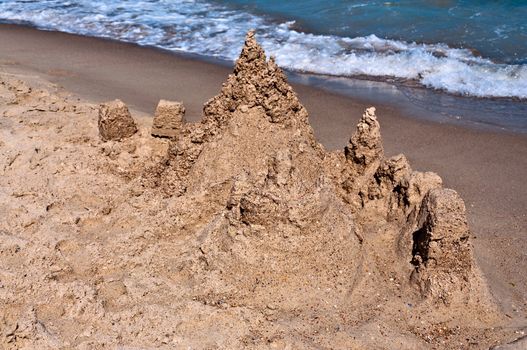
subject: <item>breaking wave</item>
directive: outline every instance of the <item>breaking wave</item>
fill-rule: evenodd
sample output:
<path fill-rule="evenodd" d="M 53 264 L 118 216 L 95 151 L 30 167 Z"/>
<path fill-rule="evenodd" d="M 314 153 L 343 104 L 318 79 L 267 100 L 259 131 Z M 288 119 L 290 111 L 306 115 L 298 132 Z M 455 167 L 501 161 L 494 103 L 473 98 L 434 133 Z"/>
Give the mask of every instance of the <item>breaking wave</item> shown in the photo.
<path fill-rule="evenodd" d="M 296 29 L 294 22 L 279 22 L 275 19 L 211 2 L 182 0 L 140 1 L 112 1 L 108 0 L 74 1 L 45 0 L 41 1 L 16 1 L 8 0 L 0 3 L 0 19 L 5 22 L 29 24 L 41 29 L 55 30 L 91 36 L 110 38 L 145 45 L 150 45 L 174 51 L 186 52 L 229 60 L 235 60 L 239 54 L 245 33 L 250 29 L 256 28 L 259 40 L 267 52 L 275 57 L 280 66 L 295 71 L 346 77 L 356 76 L 382 78 L 416 82 L 426 87 L 457 94 L 481 97 L 498 97 L 527 98 L 527 64 L 500 64 L 474 54 L 471 50 L 454 48 L 444 44 L 423 44 L 385 39 L 372 35 L 354 38 L 306 33 Z"/>

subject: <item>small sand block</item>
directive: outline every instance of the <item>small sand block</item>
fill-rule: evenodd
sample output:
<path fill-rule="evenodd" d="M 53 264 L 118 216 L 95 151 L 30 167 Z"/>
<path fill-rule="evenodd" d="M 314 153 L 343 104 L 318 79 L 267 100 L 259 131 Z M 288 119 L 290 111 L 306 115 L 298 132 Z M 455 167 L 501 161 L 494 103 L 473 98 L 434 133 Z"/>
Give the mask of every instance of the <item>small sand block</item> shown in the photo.
<path fill-rule="evenodd" d="M 185 110 L 183 103 L 164 100 L 160 100 L 156 109 L 151 132 L 152 136 L 161 137 L 168 137 L 172 138 L 177 136 L 182 126 L 185 122 L 184 118 Z"/>
<path fill-rule="evenodd" d="M 104 103 L 100 105 L 99 109 L 98 124 L 100 137 L 104 141 L 115 140 L 119 140 L 130 137 L 135 134 L 138 130 L 134 120 L 131 115 L 127 106 L 121 101 L 117 99 L 113 101 Z"/>

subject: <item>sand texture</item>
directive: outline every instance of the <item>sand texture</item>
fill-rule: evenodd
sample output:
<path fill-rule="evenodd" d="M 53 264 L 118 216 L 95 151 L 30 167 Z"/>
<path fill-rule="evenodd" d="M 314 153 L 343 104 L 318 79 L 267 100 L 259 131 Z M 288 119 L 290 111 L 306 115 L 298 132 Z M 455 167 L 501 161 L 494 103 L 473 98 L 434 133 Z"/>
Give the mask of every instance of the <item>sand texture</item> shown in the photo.
<path fill-rule="evenodd" d="M 114 125 L 122 125 L 110 137 L 99 121 L 111 114 L 112 104 L 93 104 L 83 101 L 36 77 L 0 74 L 0 285 L 0 347 L 7 349 L 395 349 L 485 349 L 521 338 L 522 329 L 512 327 L 491 296 L 475 259 L 463 199 L 454 191 L 443 187 L 441 177 L 434 173 L 413 171 L 404 154 L 386 158 L 375 108 L 366 109 L 345 149 L 329 152 L 316 140 L 306 110 L 272 59 L 268 60 L 250 32 L 238 62 L 219 93 L 205 104 L 200 122 L 185 122 L 180 110 L 170 123 L 169 108 L 161 112 L 171 131 L 170 138 L 151 137 L 153 117 L 133 110 L 131 123 L 126 105 L 118 103 Z"/>

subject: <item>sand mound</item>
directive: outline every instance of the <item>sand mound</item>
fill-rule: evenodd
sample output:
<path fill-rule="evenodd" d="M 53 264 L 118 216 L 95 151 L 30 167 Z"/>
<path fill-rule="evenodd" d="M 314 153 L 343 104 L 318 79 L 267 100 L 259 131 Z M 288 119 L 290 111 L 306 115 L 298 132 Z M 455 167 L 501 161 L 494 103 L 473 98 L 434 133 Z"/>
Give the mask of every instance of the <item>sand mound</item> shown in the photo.
<path fill-rule="evenodd" d="M 272 59 L 268 60 L 250 32 L 241 55 L 220 94 L 206 103 L 201 123 L 185 123 L 178 110 L 163 110 L 174 134 L 169 139 L 151 138 L 151 119 L 136 116 L 138 131 L 117 142 L 110 138 L 100 139 L 97 133 L 97 107 L 69 100 L 57 92 L 42 98 L 42 91 L 3 77 L 2 96 L 12 102 L 2 106 L 4 131 L 0 151 L 3 155 L 0 211 L 8 219 L 0 224 L 0 296 L 4 307 L 0 309 L 0 344 L 5 348 L 73 348 L 84 349 L 129 348 L 299 348 L 371 349 L 486 348 L 511 337 L 511 330 L 502 329 L 503 318 L 490 299 L 473 258 L 463 201 L 453 190 L 443 189 L 439 175 L 413 171 L 404 156 L 384 157 L 380 127 L 373 107 L 366 110 L 344 151 L 328 152 L 314 139 L 307 112 Z M 39 112 L 27 107 L 37 102 L 47 107 L 52 99 L 65 108 L 58 119 L 58 111 Z"/>

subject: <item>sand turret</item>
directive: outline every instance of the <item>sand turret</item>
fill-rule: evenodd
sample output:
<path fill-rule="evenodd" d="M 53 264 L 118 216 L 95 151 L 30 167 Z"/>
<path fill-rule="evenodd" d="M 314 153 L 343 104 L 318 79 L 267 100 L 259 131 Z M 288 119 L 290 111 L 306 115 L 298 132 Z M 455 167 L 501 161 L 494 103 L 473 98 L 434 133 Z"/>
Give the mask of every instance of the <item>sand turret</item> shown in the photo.
<path fill-rule="evenodd" d="M 473 263 L 472 250 L 469 240 L 470 233 L 468 227 L 464 202 L 455 191 L 448 189 L 433 189 L 424 197 L 417 220 L 418 229 L 413 234 L 413 257 L 412 262 L 416 267 L 414 277 L 424 295 L 428 295 L 449 302 L 455 292 L 469 289 Z"/>
<path fill-rule="evenodd" d="M 183 103 L 164 100 L 160 100 L 156 109 L 151 131 L 151 135 L 159 137 L 168 137 L 173 138 L 177 136 L 180 132 L 184 123 L 185 108 Z"/>
<path fill-rule="evenodd" d="M 99 132 L 100 136 L 103 141 L 118 140 L 129 137 L 136 133 L 138 129 L 131 115 L 127 106 L 119 99 L 101 104 L 99 108 L 98 121 Z"/>

